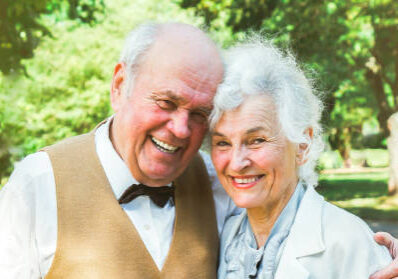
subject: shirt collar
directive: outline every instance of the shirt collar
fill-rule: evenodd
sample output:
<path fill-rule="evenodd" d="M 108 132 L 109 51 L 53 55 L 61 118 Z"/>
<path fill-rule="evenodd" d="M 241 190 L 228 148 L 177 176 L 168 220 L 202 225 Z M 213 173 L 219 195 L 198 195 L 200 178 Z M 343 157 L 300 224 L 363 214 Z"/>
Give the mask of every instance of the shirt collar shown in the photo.
<path fill-rule="evenodd" d="M 299 182 L 293 194 L 288 203 L 282 211 L 280 215 L 274 225 L 271 232 L 270 237 L 271 237 L 281 231 L 290 231 L 290 229 L 294 221 L 297 212 L 301 201 L 305 193 L 305 189 L 301 182 Z"/>
<path fill-rule="evenodd" d="M 121 158 L 114 148 L 109 136 L 109 132 L 110 126 L 113 120 L 113 116 L 110 116 L 105 123 L 98 127 L 95 133 L 95 139 L 96 149 L 100 162 L 104 169 L 106 175 L 109 181 L 111 187 L 114 193 L 116 198 L 119 199 L 120 197 L 127 188 L 133 184 L 140 184 L 132 175 L 129 169 L 125 163 Z"/>
<path fill-rule="evenodd" d="M 95 138 L 96 150 L 101 164 L 103 168 L 116 198 L 119 199 L 126 189 L 133 184 L 139 184 L 140 182 L 135 179 L 132 175 L 129 169 L 126 164 L 119 155 L 116 151 L 110 139 L 109 132 L 111 124 L 113 120 L 113 116 L 110 116 L 104 124 L 100 125 L 95 132 Z M 171 183 L 165 186 L 170 186 L 173 184 Z"/>
<path fill-rule="evenodd" d="M 264 246 L 259 249 L 261 249 L 267 246 L 267 244 L 272 237 L 279 233 L 284 232 L 289 232 L 291 227 L 293 223 L 301 201 L 305 192 L 305 188 L 300 181 L 297 185 L 295 190 L 293 194 L 277 219 L 271 230 L 270 234 L 267 239 L 267 241 Z M 245 242 L 247 246 L 257 249 L 257 244 L 253 233 L 249 224 L 240 227 L 239 234 L 245 233 Z M 248 222 L 248 220 L 245 221 Z"/>

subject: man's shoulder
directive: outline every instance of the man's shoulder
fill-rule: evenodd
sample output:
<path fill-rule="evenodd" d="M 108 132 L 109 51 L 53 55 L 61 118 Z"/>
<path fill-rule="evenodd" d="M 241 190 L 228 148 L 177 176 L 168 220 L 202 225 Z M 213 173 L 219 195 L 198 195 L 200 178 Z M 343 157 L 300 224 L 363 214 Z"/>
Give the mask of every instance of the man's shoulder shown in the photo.
<path fill-rule="evenodd" d="M 15 169 L 10 178 L 11 181 L 14 175 L 24 176 L 26 178 L 32 178 L 52 173 L 52 167 L 51 162 L 46 152 L 40 151 L 29 155 L 19 162 L 15 163 Z"/>
<path fill-rule="evenodd" d="M 91 141 L 94 143 L 94 133 L 93 132 L 74 136 L 63 139 L 60 141 L 46 147 L 42 148 L 42 151 L 49 152 L 47 151 L 58 150 L 63 150 L 67 147 L 77 145 Z"/>
<path fill-rule="evenodd" d="M 34 199 L 35 194 L 38 190 L 41 193 L 50 191 L 48 187 L 52 187 L 54 179 L 51 162 L 48 156 L 45 152 L 38 152 L 27 156 L 21 161 L 15 164 L 15 168 L 6 185 L 2 189 L 3 195 L 10 194 L 19 197 L 27 201 Z"/>

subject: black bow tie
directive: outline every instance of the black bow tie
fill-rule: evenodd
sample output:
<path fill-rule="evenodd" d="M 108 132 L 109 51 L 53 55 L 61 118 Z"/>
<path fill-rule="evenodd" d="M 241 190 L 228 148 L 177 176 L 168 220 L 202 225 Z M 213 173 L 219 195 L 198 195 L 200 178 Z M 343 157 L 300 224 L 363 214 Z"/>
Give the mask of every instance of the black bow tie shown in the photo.
<path fill-rule="evenodd" d="M 134 184 L 127 189 L 118 200 L 120 204 L 128 203 L 133 200 L 138 196 L 145 195 L 149 197 L 156 205 L 160 207 L 164 207 L 168 200 L 171 198 L 174 205 L 174 185 L 171 186 L 151 187 L 141 184 Z"/>

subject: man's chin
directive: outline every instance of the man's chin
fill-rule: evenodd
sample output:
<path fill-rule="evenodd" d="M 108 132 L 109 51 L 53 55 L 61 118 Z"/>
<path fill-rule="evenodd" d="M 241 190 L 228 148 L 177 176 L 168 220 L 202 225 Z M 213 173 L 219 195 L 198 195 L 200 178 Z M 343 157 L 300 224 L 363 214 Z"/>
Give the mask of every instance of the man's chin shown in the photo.
<path fill-rule="evenodd" d="M 178 169 L 174 167 L 170 167 L 170 165 L 167 166 L 154 168 L 153 167 L 148 170 L 144 172 L 144 175 L 148 181 L 148 182 L 144 183 L 149 185 L 147 186 L 159 186 L 166 185 L 170 183 L 182 172 L 178 170 Z"/>

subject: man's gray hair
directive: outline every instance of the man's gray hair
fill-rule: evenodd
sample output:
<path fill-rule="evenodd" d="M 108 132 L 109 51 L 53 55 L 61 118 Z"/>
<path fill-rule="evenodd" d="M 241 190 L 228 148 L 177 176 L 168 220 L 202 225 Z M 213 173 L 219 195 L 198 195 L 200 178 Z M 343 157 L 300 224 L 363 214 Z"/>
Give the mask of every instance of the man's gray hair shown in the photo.
<path fill-rule="evenodd" d="M 245 96 L 265 94 L 272 97 L 275 103 L 282 131 L 289 141 L 298 144 L 302 143 L 307 144 L 308 148 L 306 155 L 307 162 L 299 167 L 299 179 L 307 185 L 316 186 L 318 177 L 314 169 L 319 156 L 323 149 L 323 142 L 321 138 L 321 127 L 320 122 L 323 105 L 320 99 L 314 94 L 315 90 L 310 80 L 306 78 L 303 72 L 298 65 L 295 58 L 292 54 L 283 52 L 275 47 L 271 41 L 264 39 L 257 35 L 252 35 L 245 44 L 238 45 L 225 52 L 225 74 L 223 83 L 219 86 L 214 101 L 214 109 L 210 117 L 210 131 L 214 128 L 224 112 L 236 108 L 244 102 Z M 313 128 L 313 136 L 312 140 L 305 132 L 309 128 Z"/>
<path fill-rule="evenodd" d="M 120 57 L 119 62 L 123 62 L 126 66 L 126 72 L 127 81 L 124 90 L 128 95 L 131 90 L 139 67 L 144 58 L 146 53 L 156 40 L 157 35 L 160 28 L 161 24 L 155 23 L 145 23 L 140 25 L 130 32 L 125 40 L 125 44 Z"/>

